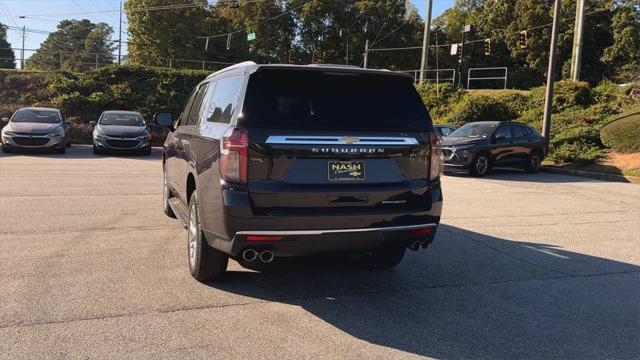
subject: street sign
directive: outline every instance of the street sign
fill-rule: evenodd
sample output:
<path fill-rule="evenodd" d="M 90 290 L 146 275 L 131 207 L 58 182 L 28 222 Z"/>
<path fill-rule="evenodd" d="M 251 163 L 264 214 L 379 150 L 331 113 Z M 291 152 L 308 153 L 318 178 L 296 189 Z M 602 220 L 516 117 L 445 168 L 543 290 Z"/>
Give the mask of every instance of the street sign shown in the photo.
<path fill-rule="evenodd" d="M 256 34 L 252 32 L 247 34 L 247 41 L 252 41 L 256 39 Z"/>

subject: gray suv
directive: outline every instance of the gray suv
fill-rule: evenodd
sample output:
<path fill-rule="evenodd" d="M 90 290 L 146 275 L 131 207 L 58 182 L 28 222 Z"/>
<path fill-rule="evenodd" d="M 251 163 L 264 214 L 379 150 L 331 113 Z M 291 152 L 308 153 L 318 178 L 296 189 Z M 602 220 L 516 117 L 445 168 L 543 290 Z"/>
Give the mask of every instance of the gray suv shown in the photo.
<path fill-rule="evenodd" d="M 52 150 L 62 153 L 66 152 L 66 148 L 71 146 L 70 137 L 70 128 L 69 123 L 58 109 L 46 108 L 29 107 L 17 110 L 10 119 L 4 117 L 2 121 L 7 124 L 2 128 L 1 136 L 2 144 L 2 151 L 6 153 L 17 150 Z"/>

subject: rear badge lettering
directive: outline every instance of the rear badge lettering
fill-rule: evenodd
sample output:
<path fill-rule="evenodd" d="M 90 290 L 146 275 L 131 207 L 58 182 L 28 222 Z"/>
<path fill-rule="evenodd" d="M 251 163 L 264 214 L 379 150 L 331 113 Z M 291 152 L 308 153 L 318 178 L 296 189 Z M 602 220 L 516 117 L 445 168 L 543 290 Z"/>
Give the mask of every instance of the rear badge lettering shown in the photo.
<path fill-rule="evenodd" d="M 385 152 L 385 148 L 312 148 L 312 153 L 338 153 L 342 154 L 347 153 L 359 153 L 376 154 L 380 154 Z"/>

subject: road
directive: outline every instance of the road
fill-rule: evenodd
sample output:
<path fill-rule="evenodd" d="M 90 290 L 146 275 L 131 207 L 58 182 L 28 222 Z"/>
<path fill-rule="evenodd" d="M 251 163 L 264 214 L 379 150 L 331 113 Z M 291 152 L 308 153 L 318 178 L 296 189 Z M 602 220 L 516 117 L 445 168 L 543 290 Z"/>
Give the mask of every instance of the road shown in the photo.
<path fill-rule="evenodd" d="M 187 269 L 186 234 L 177 221 L 164 217 L 161 208 L 161 167 L 157 149 L 151 158 L 93 156 L 89 148 L 75 146 L 66 155 L 0 155 L 0 358 L 312 358 L 577 358 L 640 358 L 640 186 L 544 173 L 533 175 L 506 169 L 482 179 L 448 175 L 443 179 L 445 206 L 442 224 L 433 247 L 419 253 L 409 252 L 400 266 L 388 272 L 362 270 L 344 258 L 324 257 L 289 262 L 267 273 L 250 272 L 231 261 L 229 275 L 220 283 L 202 284 L 192 279 Z"/>

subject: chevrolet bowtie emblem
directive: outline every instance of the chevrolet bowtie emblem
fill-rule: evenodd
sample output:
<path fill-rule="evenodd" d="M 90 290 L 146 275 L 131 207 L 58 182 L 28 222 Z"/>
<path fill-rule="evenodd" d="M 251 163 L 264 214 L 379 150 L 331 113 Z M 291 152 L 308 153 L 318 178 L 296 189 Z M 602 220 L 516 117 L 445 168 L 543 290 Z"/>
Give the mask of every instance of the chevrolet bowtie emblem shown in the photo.
<path fill-rule="evenodd" d="M 340 138 L 340 140 L 339 140 L 341 143 L 350 144 L 358 143 L 359 141 L 359 139 L 358 138 L 348 137 L 343 137 L 345 138 Z"/>

